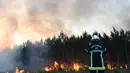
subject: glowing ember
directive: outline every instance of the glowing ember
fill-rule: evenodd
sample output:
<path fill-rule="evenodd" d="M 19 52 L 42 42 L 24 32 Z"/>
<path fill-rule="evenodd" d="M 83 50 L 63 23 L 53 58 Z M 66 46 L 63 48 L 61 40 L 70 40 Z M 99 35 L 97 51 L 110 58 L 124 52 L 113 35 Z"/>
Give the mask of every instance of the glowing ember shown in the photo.
<path fill-rule="evenodd" d="M 114 67 L 114 69 L 117 69 L 117 67 Z"/>
<path fill-rule="evenodd" d="M 128 69 L 128 65 L 126 63 L 125 68 L 127 71 Z"/>
<path fill-rule="evenodd" d="M 112 70 L 112 66 L 109 64 L 107 64 L 107 68 L 110 70 Z"/>
<path fill-rule="evenodd" d="M 123 67 L 124 66 L 120 66 L 121 70 Z"/>
<path fill-rule="evenodd" d="M 45 67 L 44 70 L 47 71 L 52 71 L 54 69 L 47 67 Z"/>
<path fill-rule="evenodd" d="M 54 65 L 54 66 L 56 69 L 59 65 L 55 60 Z"/>
<path fill-rule="evenodd" d="M 60 68 L 65 69 L 65 67 L 62 63 L 60 66 Z"/>
<path fill-rule="evenodd" d="M 73 69 L 77 71 L 79 70 L 79 65 L 75 63 L 74 62 Z"/>
<path fill-rule="evenodd" d="M 19 68 L 17 66 L 16 69 L 15 73 L 24 73 L 24 70 L 19 70 Z"/>

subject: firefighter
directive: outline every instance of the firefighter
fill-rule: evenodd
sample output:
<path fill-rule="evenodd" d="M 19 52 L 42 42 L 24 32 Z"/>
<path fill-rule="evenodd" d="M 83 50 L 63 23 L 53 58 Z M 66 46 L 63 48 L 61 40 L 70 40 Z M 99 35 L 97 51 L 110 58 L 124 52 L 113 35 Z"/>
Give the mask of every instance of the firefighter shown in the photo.
<path fill-rule="evenodd" d="M 104 56 L 107 50 L 101 42 L 101 41 L 98 35 L 96 34 L 95 36 L 95 33 L 92 37 L 91 41 L 85 49 L 85 53 L 89 54 L 90 55 L 89 66 L 90 73 L 96 73 L 98 70 L 98 73 L 104 73 L 105 69 L 106 69 L 104 65 Z"/>

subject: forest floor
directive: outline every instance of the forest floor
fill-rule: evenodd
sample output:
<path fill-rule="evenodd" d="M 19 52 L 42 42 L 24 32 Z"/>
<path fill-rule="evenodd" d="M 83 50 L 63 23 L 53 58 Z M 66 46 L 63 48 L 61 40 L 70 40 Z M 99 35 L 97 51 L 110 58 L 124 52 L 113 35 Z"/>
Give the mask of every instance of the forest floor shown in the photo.
<path fill-rule="evenodd" d="M 60 70 L 56 71 L 50 71 L 46 72 L 48 71 L 44 71 L 32 72 L 24 72 L 27 73 L 89 73 L 89 71 L 88 70 L 84 70 L 74 71 L 67 71 Z M 130 73 L 130 70 L 118 69 L 114 70 L 106 70 L 105 73 Z"/>

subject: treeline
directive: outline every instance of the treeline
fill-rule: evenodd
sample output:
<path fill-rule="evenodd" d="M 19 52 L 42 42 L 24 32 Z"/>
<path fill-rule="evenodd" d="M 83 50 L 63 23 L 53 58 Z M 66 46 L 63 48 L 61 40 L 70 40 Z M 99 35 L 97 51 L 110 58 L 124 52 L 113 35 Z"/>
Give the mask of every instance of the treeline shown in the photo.
<path fill-rule="evenodd" d="M 49 49 L 48 52 L 48 58 L 51 60 L 55 60 L 59 62 L 62 62 L 71 63 L 78 60 L 78 61 L 82 63 L 86 63 L 88 62 L 88 58 L 85 53 L 84 50 L 84 49 L 88 44 L 91 40 L 92 35 L 88 34 L 87 32 L 83 32 L 81 36 L 77 36 L 73 35 L 70 37 L 69 37 L 64 33 L 62 31 L 58 37 L 48 38 L 45 40 L 44 44 L 46 44 Z M 100 35 L 102 34 L 98 33 L 101 39 L 102 43 L 106 46 L 108 50 L 105 60 L 105 62 L 110 63 L 114 63 L 116 65 L 123 64 L 127 64 L 128 62 L 128 50 L 130 53 L 130 31 L 125 31 L 122 29 L 118 31 L 117 29 L 113 28 L 113 30 L 112 30 L 110 35 L 109 36 L 105 33 L 104 32 L 102 36 Z"/>

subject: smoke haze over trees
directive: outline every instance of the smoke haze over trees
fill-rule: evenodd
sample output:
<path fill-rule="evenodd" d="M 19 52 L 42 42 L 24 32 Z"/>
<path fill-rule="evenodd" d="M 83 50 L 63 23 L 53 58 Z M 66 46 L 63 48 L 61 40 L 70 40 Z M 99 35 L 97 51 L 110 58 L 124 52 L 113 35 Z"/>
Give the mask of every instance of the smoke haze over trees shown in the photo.
<path fill-rule="evenodd" d="M 11 47 L 12 45 L 24 43 L 22 42 L 25 41 L 30 40 L 34 42 L 42 38 L 50 37 L 54 35 L 58 35 L 62 28 L 62 30 L 69 35 L 73 34 L 77 35 L 84 31 L 88 30 L 88 33 L 92 33 L 93 31 L 93 29 L 97 31 L 101 31 L 99 30 L 102 29 L 101 32 L 103 31 L 107 33 L 108 31 L 112 29 L 111 26 L 113 26 L 117 28 L 122 28 L 125 30 L 129 29 L 130 27 L 129 22 L 130 24 L 130 14 L 129 16 L 130 10 L 130 1 L 128 0 L 81 0 L 0 0 L 0 26 L 1 31 L 0 32 L 0 50 L 3 48 L 7 47 Z M 27 31 L 29 32 L 31 33 L 27 33 Z M 3 37 L 5 37 L 4 39 L 3 41 Z M 98 29 L 97 27 L 98 25 Z"/>
<path fill-rule="evenodd" d="M 83 32 L 82 35 L 78 36 L 73 35 L 69 37 L 62 31 L 59 35 L 58 37 L 49 38 L 49 36 L 44 42 L 41 38 L 41 40 L 36 42 L 37 43 L 32 43 L 32 42 L 28 40 L 23 46 L 23 44 L 15 46 L 13 49 L 6 49 L 2 52 L 0 54 L 0 58 L 3 58 L 1 59 L 0 60 L 0 71 L 9 71 L 15 69 L 16 66 L 29 71 L 32 70 L 38 70 L 42 68 L 46 65 L 47 65 L 48 61 L 56 61 L 60 63 L 67 63 L 69 64 L 75 61 L 77 61 L 81 63 L 86 64 L 88 63 L 88 56 L 85 55 L 84 49 L 90 41 L 92 36 L 86 32 Z M 102 34 L 98 33 L 100 36 L 101 40 L 108 50 L 105 60 L 106 63 L 110 63 L 114 62 L 115 65 L 124 65 L 129 63 L 128 58 L 129 60 L 129 55 L 128 57 L 127 52 L 130 52 L 130 31 L 126 31 L 122 29 L 118 31 L 114 27 L 109 36 L 106 33 Z"/>

